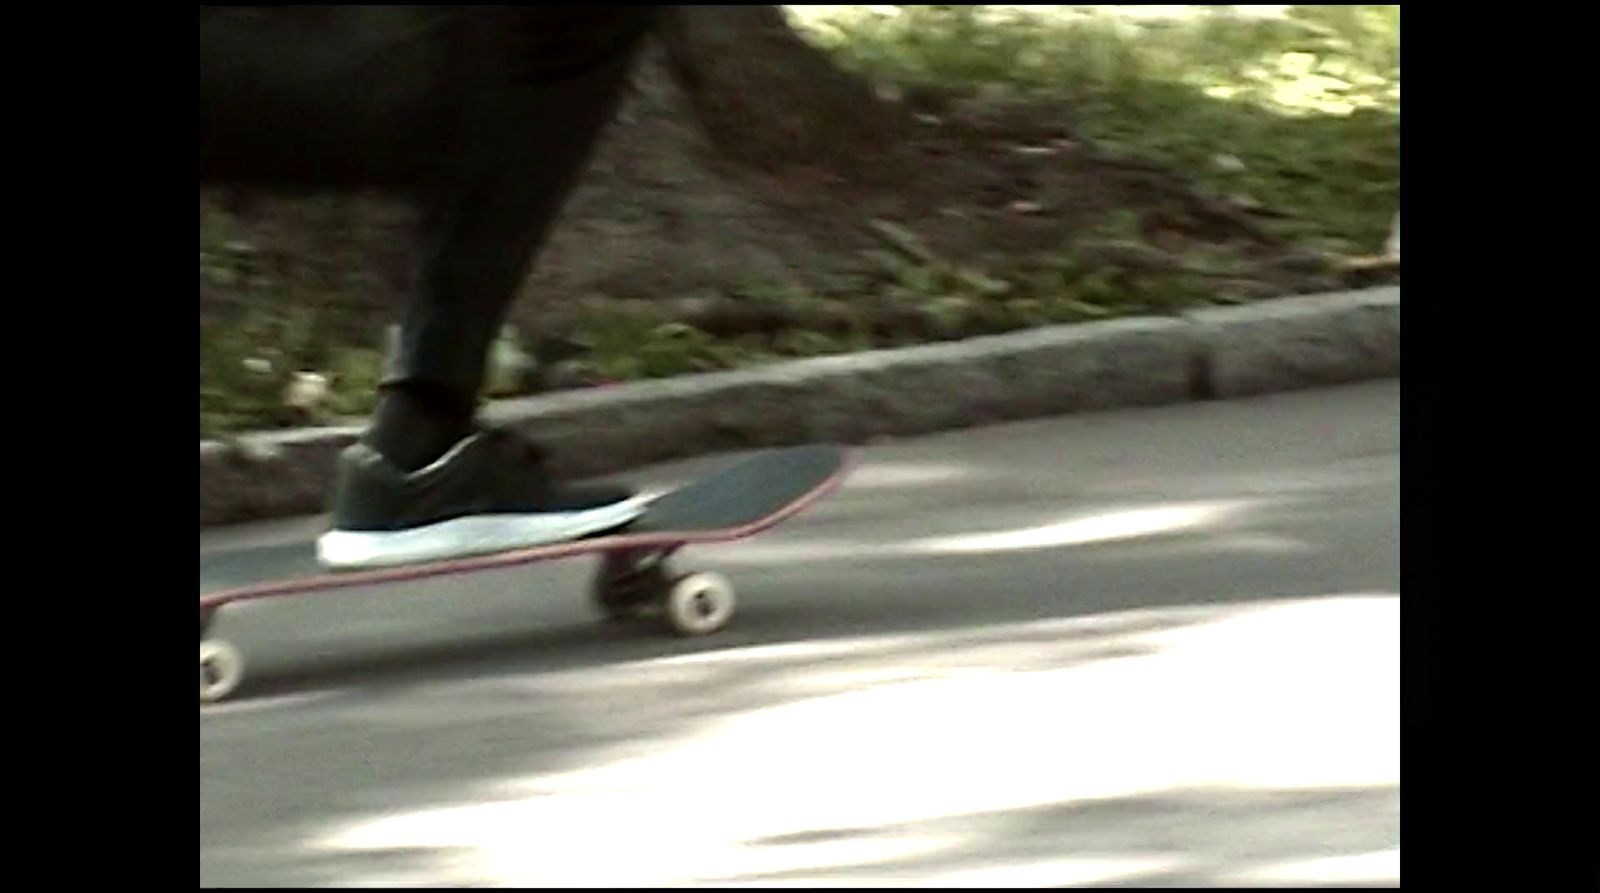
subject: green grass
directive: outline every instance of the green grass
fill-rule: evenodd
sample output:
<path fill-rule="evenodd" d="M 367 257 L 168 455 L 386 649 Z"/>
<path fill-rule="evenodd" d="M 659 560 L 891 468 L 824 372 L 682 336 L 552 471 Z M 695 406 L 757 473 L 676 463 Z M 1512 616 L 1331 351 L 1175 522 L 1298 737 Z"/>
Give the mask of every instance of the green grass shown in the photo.
<path fill-rule="evenodd" d="M 1044 7 L 1045 13 L 977 7 L 901 7 L 892 15 L 860 7 L 793 8 L 797 23 L 845 64 L 879 81 L 963 90 L 996 89 L 1032 98 L 1062 101 L 1078 130 L 1110 149 L 1178 169 L 1215 193 L 1240 196 L 1294 216 L 1276 227 L 1308 246 L 1343 253 L 1374 252 L 1382 242 L 1399 196 L 1399 7 L 1359 6 L 1289 6 L 1280 18 L 1251 18 L 1220 13 L 1227 7 L 1202 7 L 1183 19 L 1126 18 L 1107 7 Z"/>
<path fill-rule="evenodd" d="M 243 429 L 271 428 L 294 424 L 327 423 L 368 413 L 382 369 L 382 355 L 377 349 L 338 341 L 321 333 L 309 310 L 297 309 L 280 313 L 268 310 L 256 311 L 246 318 L 221 322 L 204 321 L 200 328 L 200 421 L 202 437 L 215 437 Z M 285 404 L 285 394 L 297 372 L 317 372 L 329 378 L 329 398 L 314 410 L 304 413 Z"/>

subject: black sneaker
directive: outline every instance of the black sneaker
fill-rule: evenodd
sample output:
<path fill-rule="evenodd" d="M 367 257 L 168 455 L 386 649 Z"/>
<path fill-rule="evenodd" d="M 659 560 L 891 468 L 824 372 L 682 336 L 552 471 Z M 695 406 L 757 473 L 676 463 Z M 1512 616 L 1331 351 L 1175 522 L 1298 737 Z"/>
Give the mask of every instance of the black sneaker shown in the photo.
<path fill-rule="evenodd" d="M 551 479 L 538 448 L 503 431 L 481 431 L 463 440 L 433 463 L 411 474 L 400 470 L 364 442 L 343 451 L 333 503 L 332 529 L 318 540 L 319 561 L 328 568 L 341 570 L 402 565 L 574 540 L 625 525 L 640 515 L 650 499 L 618 486 L 564 484 Z"/>

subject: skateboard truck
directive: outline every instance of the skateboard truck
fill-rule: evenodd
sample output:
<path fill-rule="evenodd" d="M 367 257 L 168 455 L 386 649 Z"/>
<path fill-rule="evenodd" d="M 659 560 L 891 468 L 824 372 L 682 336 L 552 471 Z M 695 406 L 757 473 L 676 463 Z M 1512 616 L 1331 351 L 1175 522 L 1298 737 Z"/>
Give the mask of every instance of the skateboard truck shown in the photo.
<path fill-rule="evenodd" d="M 617 621 L 632 619 L 659 608 L 661 618 L 669 631 L 685 636 L 704 635 L 720 630 L 732 617 L 736 603 L 735 592 L 730 582 L 718 574 L 700 572 L 677 575 L 670 569 L 669 558 L 681 548 L 681 544 L 655 549 L 648 548 L 624 550 L 605 554 L 591 584 L 591 599 L 607 619 Z"/>

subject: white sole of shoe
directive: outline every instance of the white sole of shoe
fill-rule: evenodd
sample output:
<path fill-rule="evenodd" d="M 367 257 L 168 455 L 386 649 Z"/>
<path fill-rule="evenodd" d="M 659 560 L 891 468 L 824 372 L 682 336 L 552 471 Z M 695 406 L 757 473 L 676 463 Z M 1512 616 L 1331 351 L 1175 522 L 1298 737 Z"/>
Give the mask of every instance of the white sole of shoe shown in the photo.
<path fill-rule="evenodd" d="M 330 531 L 320 537 L 317 543 L 319 562 L 328 569 L 343 570 L 378 568 L 500 552 L 569 541 L 626 524 L 641 515 L 653 497 L 643 494 L 625 501 L 588 510 L 558 513 L 488 515 L 459 518 L 405 531 Z"/>

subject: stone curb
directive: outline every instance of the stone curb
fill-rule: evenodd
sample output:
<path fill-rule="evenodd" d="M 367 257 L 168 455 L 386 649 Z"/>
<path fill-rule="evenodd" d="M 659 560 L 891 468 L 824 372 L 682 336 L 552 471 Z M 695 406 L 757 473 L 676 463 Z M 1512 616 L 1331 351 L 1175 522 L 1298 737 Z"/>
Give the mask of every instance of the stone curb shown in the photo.
<path fill-rule="evenodd" d="M 955 342 L 796 361 L 756 368 L 501 401 L 485 409 L 488 420 L 533 434 L 550 449 L 553 465 L 565 475 L 596 476 L 656 462 L 727 450 L 821 441 L 858 442 L 876 437 L 912 435 L 1012 420 L 1097 410 L 1250 395 L 1399 375 L 1400 307 L 1398 286 L 1201 310 L 1176 317 L 1136 318 L 1051 327 Z M 322 510 L 338 452 L 359 436 L 358 426 L 265 433 L 200 443 L 200 513 L 203 526 L 316 513 Z"/>

